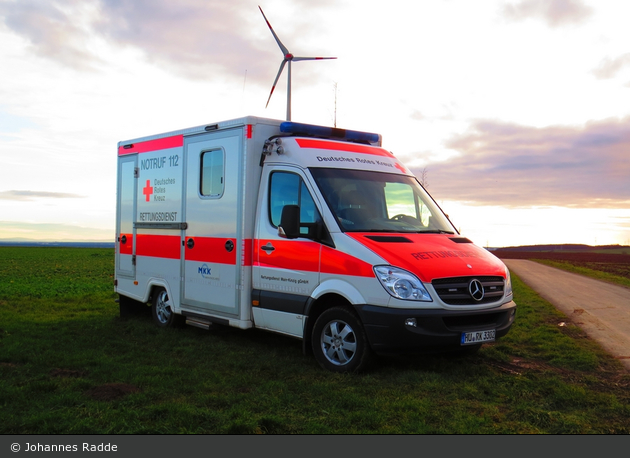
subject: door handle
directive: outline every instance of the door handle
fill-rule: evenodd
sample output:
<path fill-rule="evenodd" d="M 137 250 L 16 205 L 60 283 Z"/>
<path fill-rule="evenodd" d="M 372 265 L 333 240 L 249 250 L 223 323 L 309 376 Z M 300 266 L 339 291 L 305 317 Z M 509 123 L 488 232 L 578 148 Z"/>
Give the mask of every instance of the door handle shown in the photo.
<path fill-rule="evenodd" d="M 123 235 L 120 240 L 122 244 L 126 244 L 127 240 L 127 239 L 126 235 Z"/>
<path fill-rule="evenodd" d="M 192 249 L 194 246 L 194 240 L 191 238 L 189 238 L 186 243 L 186 246 L 190 249 Z"/>
<path fill-rule="evenodd" d="M 261 249 L 265 251 L 267 254 L 271 254 L 275 249 L 275 247 L 270 243 L 272 242 L 268 242 L 267 244 L 261 247 Z"/>

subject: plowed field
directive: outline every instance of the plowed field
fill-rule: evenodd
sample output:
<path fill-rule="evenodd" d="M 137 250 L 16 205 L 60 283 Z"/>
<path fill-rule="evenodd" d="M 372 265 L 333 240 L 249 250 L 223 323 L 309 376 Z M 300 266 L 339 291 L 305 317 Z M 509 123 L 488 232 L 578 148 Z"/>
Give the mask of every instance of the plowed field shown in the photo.
<path fill-rule="evenodd" d="M 630 255 L 620 254 L 609 254 L 581 252 L 544 252 L 510 251 L 498 250 L 493 252 L 497 257 L 504 259 L 534 259 L 549 260 L 561 262 L 567 262 L 576 266 L 604 272 L 624 277 L 630 280 Z"/>

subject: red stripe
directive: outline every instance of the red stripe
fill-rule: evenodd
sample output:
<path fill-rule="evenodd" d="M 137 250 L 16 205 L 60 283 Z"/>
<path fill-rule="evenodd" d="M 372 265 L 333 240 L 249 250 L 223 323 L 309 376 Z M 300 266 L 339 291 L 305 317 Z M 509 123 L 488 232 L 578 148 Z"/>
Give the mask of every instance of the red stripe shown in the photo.
<path fill-rule="evenodd" d="M 325 140 L 297 138 L 296 141 L 301 148 L 322 149 L 343 151 L 389 157 L 395 157 L 391 153 L 384 149 L 379 147 L 350 143 L 337 142 Z"/>
<path fill-rule="evenodd" d="M 329 274 L 369 277 L 374 277 L 372 265 L 346 253 L 312 242 L 273 240 L 254 240 L 249 239 L 244 241 L 241 265 L 246 266 L 254 265 L 262 267 L 288 269 L 306 272 L 319 272 Z M 191 238 L 194 240 L 194 248 L 185 247 L 185 260 L 190 261 L 216 263 L 236 265 L 236 238 L 187 237 L 186 242 Z M 172 259 L 180 259 L 181 253 L 181 236 L 137 234 L 136 239 L 136 255 Z M 270 242 L 276 249 L 269 254 L 260 248 Z M 127 244 L 121 245 L 131 255 L 130 242 L 132 234 L 128 234 Z M 228 240 L 234 244 L 234 249 L 229 253 L 224 246 Z M 252 262 L 252 244 L 256 251 L 255 259 L 259 262 Z"/>
<path fill-rule="evenodd" d="M 321 272 L 328 274 L 347 275 L 365 277 L 374 277 L 372 265 L 355 257 L 351 256 L 346 253 L 324 246 L 322 250 Z"/>
<path fill-rule="evenodd" d="M 189 261 L 206 262 L 236 265 L 237 240 L 230 238 L 217 238 L 197 237 L 186 237 L 186 244 L 192 238 L 194 242 L 194 247 L 190 248 L 186 247 L 185 252 L 185 260 Z M 225 247 L 227 241 L 231 241 L 234 247 L 230 253 Z"/>
<path fill-rule="evenodd" d="M 319 272 L 327 274 L 366 277 L 374 277 L 372 265 L 348 254 L 313 242 L 266 240 L 256 240 L 255 245 L 258 261 L 253 264 L 260 267 L 288 269 L 305 272 Z M 275 249 L 269 254 L 262 249 L 269 241 Z M 321 249 L 321 263 L 320 260 L 320 247 Z"/>
<path fill-rule="evenodd" d="M 137 234 L 136 237 L 136 255 L 139 256 L 155 257 L 173 259 L 180 259 L 181 253 L 181 236 Z"/>
<path fill-rule="evenodd" d="M 120 234 L 119 239 L 120 241 L 124 235 L 126 238 L 126 242 L 119 241 L 119 254 L 132 255 L 133 253 L 133 234 Z"/>
<path fill-rule="evenodd" d="M 177 136 L 168 137 L 136 143 L 126 146 L 120 146 L 118 149 L 118 156 L 135 153 L 142 153 L 183 146 L 183 135 L 175 135 Z"/>
<path fill-rule="evenodd" d="M 249 239 L 245 239 L 243 243 L 243 250 L 242 254 L 241 265 L 250 267 L 252 266 L 253 248 L 253 240 Z"/>
<path fill-rule="evenodd" d="M 194 248 L 185 247 L 185 260 L 189 261 L 208 262 L 236 265 L 237 239 L 231 238 L 186 237 L 185 242 L 192 238 L 194 242 Z M 136 238 L 136 255 L 172 259 L 180 259 L 181 253 L 181 236 L 138 234 Z M 245 266 L 252 266 L 252 239 L 244 241 L 241 263 Z M 127 234 L 127 244 L 119 243 L 121 254 L 132 254 L 132 234 Z M 233 250 L 229 253 L 225 247 L 227 241 L 231 241 L 234 245 Z"/>
<path fill-rule="evenodd" d="M 256 250 L 258 262 L 255 263 L 256 266 L 271 268 L 289 269 L 298 271 L 319 272 L 319 257 L 320 243 L 310 242 L 260 239 L 255 241 Z M 276 249 L 267 253 L 261 248 L 269 243 Z"/>

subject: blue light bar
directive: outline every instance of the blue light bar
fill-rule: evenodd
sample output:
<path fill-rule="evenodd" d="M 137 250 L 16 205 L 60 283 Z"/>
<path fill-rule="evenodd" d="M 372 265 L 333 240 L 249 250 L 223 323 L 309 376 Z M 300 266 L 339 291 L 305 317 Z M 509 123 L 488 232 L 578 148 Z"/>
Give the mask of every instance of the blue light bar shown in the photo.
<path fill-rule="evenodd" d="M 283 122 L 280 126 L 280 131 L 284 133 L 332 139 L 363 143 L 380 146 L 381 144 L 381 138 L 380 134 L 341 129 L 329 127 L 290 122 Z"/>

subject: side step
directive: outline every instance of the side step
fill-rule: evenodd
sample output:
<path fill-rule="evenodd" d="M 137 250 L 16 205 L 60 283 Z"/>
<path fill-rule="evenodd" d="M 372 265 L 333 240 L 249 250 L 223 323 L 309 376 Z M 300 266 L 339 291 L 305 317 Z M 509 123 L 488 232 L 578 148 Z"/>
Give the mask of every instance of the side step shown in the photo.
<path fill-rule="evenodd" d="M 221 318 L 213 317 L 209 317 L 191 312 L 185 311 L 182 313 L 186 320 L 186 324 L 197 327 L 202 329 L 207 330 L 211 329 L 212 325 L 215 324 L 229 326 L 229 320 Z"/>
<path fill-rule="evenodd" d="M 209 330 L 212 325 L 212 322 L 191 317 L 186 317 L 186 324 L 206 330 Z"/>

